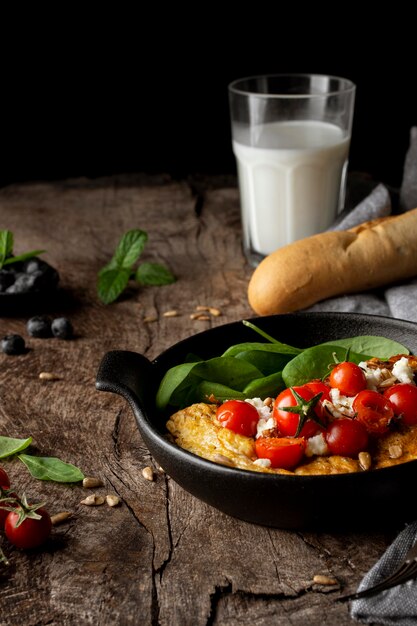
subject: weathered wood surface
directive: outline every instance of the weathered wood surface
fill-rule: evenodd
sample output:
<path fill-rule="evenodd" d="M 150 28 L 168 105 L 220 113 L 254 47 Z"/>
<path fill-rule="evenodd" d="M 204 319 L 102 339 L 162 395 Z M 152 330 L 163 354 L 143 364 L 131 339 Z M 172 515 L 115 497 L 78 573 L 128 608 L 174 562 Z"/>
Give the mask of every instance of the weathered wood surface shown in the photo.
<path fill-rule="evenodd" d="M 391 534 L 337 534 L 283 531 L 259 527 L 230 518 L 195 499 L 160 472 L 153 483 L 145 480 L 140 470 L 153 462 L 136 429 L 130 410 L 120 398 L 94 390 L 96 370 L 103 354 L 110 349 L 131 349 L 152 358 L 175 341 L 212 326 L 251 315 L 245 296 L 250 270 L 242 256 L 237 189 L 228 181 L 215 185 L 172 181 L 165 177 L 146 178 L 140 176 L 13 186 L 0 190 L 0 227 L 14 231 L 17 251 L 45 247 L 47 260 L 59 269 L 63 285 L 73 296 L 67 308 L 56 312 L 70 316 L 78 336 L 71 342 L 27 338 L 26 318 L 0 318 L 0 335 L 15 331 L 25 336 L 31 351 L 20 357 L 0 356 L 0 433 L 15 437 L 32 435 L 39 451 L 47 455 L 56 455 L 80 466 L 87 475 L 100 476 L 106 483 L 97 493 L 117 493 L 124 500 L 119 508 L 80 506 L 86 491 L 79 486 L 65 486 L 32 480 L 17 459 L 4 464 L 15 486 L 35 500 L 45 499 L 51 513 L 69 509 L 74 515 L 69 522 L 56 528 L 46 548 L 24 553 L 2 543 L 12 565 L 0 570 L 0 626 L 145 624 L 171 626 L 300 624 L 352 624 L 347 605 L 335 602 L 338 590 L 312 585 L 315 573 L 336 577 L 344 591 L 352 591 L 392 538 Z M 130 290 L 129 296 L 107 307 L 99 303 L 95 291 L 96 273 L 109 259 L 121 233 L 135 226 L 147 230 L 150 239 L 143 258 L 168 264 L 180 279 L 175 285 Z M 200 304 L 219 307 L 224 315 L 206 322 L 189 320 L 189 314 Z M 39 371 L 52 371 L 63 377 L 59 382 L 39 381 Z M 179 317 L 163 318 L 168 309 L 178 309 Z M 157 316 L 157 322 L 144 324 L 144 316 Z"/>

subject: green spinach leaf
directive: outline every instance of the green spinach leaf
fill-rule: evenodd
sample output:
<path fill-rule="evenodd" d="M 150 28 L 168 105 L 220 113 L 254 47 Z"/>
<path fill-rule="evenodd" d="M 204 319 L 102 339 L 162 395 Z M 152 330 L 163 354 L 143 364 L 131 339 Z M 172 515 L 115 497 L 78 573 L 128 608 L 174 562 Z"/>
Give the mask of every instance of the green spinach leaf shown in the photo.
<path fill-rule="evenodd" d="M 322 378 L 325 374 L 329 372 L 329 365 L 335 362 L 333 355 L 335 355 L 338 361 L 344 361 L 346 354 L 346 347 L 332 344 L 321 344 L 307 349 L 290 361 L 284 368 L 282 374 L 284 382 L 286 387 L 301 385 L 313 379 Z M 351 351 L 349 354 L 349 360 L 358 363 L 367 358 L 362 354 L 358 354 Z"/>

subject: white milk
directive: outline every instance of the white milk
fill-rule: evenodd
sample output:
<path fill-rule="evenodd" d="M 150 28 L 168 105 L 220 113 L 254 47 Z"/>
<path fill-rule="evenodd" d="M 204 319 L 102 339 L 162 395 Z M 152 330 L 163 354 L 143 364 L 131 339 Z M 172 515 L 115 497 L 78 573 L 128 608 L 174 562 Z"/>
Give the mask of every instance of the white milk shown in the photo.
<path fill-rule="evenodd" d="M 296 121 L 265 124 L 241 131 L 235 129 L 233 148 L 237 160 L 244 235 L 246 247 L 265 256 L 286 244 L 324 230 L 332 224 L 341 206 L 348 155 L 350 136 L 346 137 L 340 128 L 332 124 L 315 121 Z"/>

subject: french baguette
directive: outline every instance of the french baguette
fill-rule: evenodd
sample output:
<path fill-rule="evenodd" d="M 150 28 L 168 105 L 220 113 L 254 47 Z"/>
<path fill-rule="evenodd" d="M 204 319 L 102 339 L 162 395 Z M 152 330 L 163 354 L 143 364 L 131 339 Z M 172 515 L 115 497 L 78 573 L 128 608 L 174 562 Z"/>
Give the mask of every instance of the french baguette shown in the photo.
<path fill-rule="evenodd" d="M 310 306 L 319 301 L 333 296 L 367 290 L 409 278 L 417 275 L 417 208 L 403 214 L 366 222 L 350 230 L 326 232 L 302 239 L 281 248 L 264 258 L 252 275 L 248 289 L 248 302 L 258 315 L 292 312 Z"/>

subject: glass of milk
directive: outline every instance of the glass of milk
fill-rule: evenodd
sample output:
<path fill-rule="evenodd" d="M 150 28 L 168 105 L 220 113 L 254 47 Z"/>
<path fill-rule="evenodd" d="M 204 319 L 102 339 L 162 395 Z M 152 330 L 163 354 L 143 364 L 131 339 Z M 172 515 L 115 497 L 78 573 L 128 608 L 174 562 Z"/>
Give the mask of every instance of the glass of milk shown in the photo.
<path fill-rule="evenodd" d="M 247 77 L 237 80 L 229 85 L 233 148 L 237 163 L 242 219 L 244 253 L 253 267 L 265 256 L 289 243 L 325 230 L 334 222 L 339 211 L 343 208 L 355 94 L 355 85 L 348 79 L 324 75 L 290 74 Z"/>

